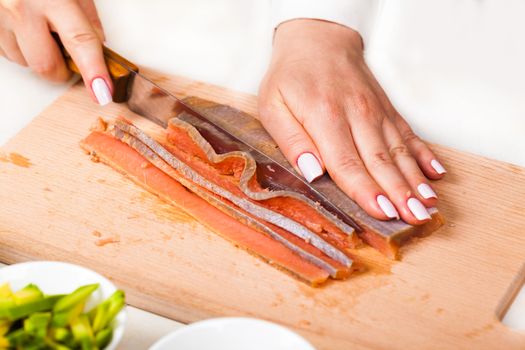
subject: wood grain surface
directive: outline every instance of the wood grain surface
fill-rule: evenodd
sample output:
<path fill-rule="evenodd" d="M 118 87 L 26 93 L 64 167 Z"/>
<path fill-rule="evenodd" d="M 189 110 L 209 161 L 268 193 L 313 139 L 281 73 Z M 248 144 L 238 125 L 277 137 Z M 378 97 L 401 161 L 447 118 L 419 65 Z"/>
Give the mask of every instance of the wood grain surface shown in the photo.
<path fill-rule="evenodd" d="M 129 304 L 184 322 L 219 316 L 254 316 L 281 323 L 298 331 L 320 349 L 525 349 L 525 333 L 507 329 L 498 321 L 521 282 L 520 270 L 525 261 L 525 170 L 519 167 L 434 145 L 434 149 L 449 171 L 445 179 L 433 184 L 440 195 L 440 209 L 447 219 L 447 225 L 431 236 L 414 242 L 402 249 L 402 261 L 392 262 L 370 249 L 363 249 L 363 255 L 372 262 L 369 270 L 342 282 L 332 282 L 322 288 L 311 288 L 264 263 L 214 234 L 187 215 L 162 202 L 107 166 L 91 162 L 78 146 L 79 141 L 86 136 L 95 118 L 123 115 L 151 133 L 159 133 L 158 127 L 128 111 L 124 105 L 113 104 L 103 109 L 93 103 L 81 85 L 77 84 L 39 115 L 24 129 L 0 149 L 0 261 L 8 263 L 42 259 L 67 261 L 87 266 L 107 276 L 127 292 Z M 160 84 L 180 96 L 196 96 L 231 105 L 256 116 L 256 97 L 177 77 L 170 77 L 148 70 L 142 70 Z"/>

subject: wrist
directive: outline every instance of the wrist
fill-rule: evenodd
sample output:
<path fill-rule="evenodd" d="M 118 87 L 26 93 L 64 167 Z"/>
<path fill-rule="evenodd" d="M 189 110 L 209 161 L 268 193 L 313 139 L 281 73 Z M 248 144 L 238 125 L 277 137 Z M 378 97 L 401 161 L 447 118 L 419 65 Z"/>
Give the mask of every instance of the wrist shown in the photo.
<path fill-rule="evenodd" d="M 357 55 L 362 56 L 363 48 L 363 42 L 359 33 L 353 29 L 337 23 L 322 20 L 312 19 L 295 19 L 281 23 L 277 28 L 274 37 L 274 52 L 300 52 L 307 48 L 315 48 L 318 50 L 344 50 Z"/>

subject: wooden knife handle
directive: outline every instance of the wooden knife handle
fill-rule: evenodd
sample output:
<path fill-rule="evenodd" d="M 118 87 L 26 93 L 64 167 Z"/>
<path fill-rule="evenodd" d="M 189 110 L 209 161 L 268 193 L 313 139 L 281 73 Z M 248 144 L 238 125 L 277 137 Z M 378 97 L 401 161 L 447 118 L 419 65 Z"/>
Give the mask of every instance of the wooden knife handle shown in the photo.
<path fill-rule="evenodd" d="M 103 52 L 108 70 L 110 76 L 113 82 L 113 101 L 119 103 L 127 101 L 127 89 L 131 76 L 130 70 L 137 72 L 139 71 L 138 67 L 131 62 L 105 46 L 103 46 Z M 77 66 L 67 51 L 62 44 L 57 35 L 53 33 L 56 40 L 63 54 L 64 59 L 69 69 L 74 72 L 80 74 L 80 72 Z"/>

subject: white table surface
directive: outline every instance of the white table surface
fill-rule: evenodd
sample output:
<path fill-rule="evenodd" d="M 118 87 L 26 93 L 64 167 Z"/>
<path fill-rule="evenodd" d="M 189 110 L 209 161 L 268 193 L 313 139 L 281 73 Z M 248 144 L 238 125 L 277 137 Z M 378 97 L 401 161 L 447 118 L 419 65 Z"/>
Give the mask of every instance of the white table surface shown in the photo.
<path fill-rule="evenodd" d="M 518 1 L 505 2 L 506 12 L 496 6 L 496 0 L 462 2 L 462 9 L 456 5 L 452 21 L 449 15 L 452 0 L 431 3 L 419 0 L 393 0 L 384 6 L 372 37 L 367 39 L 368 59 L 374 71 L 398 108 L 425 139 L 460 149 L 525 166 L 525 101 L 524 97 L 525 65 L 511 64 L 525 61 L 525 46 L 520 35 L 525 29 L 512 31 L 508 27 L 516 24 L 525 9 L 525 3 Z M 272 31 L 270 27 L 269 0 L 200 0 L 189 3 L 183 0 L 159 0 L 146 2 L 139 0 L 96 1 L 106 31 L 107 45 L 138 64 L 247 92 L 256 93 L 270 56 Z M 26 69 L 13 65 L 0 57 L 0 145 L 14 135 L 46 106 L 67 89 L 67 84 L 53 85 L 38 79 Z M 145 349 L 161 336 L 183 325 L 174 321 L 130 307 L 128 328 L 120 349 Z M 501 37 L 501 33 L 487 32 L 495 20 L 508 42 L 499 40 L 495 51 L 510 50 L 511 59 L 495 64 L 496 53 L 484 52 L 486 40 Z M 472 40 L 475 31 L 470 30 L 467 34 L 457 34 L 461 23 L 450 26 L 454 18 L 460 22 L 461 16 L 467 17 L 469 28 L 479 26 L 483 38 Z M 509 321 L 517 328 L 525 329 L 525 291 L 521 292 L 520 310 Z M 440 45 L 460 36 L 464 45 L 453 44 L 455 61 Z M 441 15 L 447 17 L 450 30 L 438 24 Z M 483 4 L 491 9 L 491 18 L 486 20 L 487 13 L 477 8 Z M 420 22 L 409 20 L 415 11 L 419 13 Z"/>

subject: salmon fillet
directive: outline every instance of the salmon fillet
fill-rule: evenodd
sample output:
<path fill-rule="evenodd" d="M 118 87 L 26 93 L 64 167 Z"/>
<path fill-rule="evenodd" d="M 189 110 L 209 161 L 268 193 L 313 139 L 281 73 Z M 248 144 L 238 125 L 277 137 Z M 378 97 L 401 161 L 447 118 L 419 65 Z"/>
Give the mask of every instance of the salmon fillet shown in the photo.
<path fill-rule="evenodd" d="M 141 133 L 142 132 L 124 120 L 118 120 L 106 130 L 104 122 L 99 122 L 99 127 L 81 142 L 81 146 L 97 160 L 104 162 L 132 179 L 153 193 L 183 210 L 215 232 L 242 248 L 313 286 L 321 284 L 330 277 L 338 279 L 348 277 L 355 268 L 353 261 L 346 253 L 329 243 L 320 236 L 303 227 L 304 232 L 308 232 L 308 237 L 313 238 L 321 249 L 312 245 L 310 241 L 289 232 L 282 227 L 267 221 L 232 203 L 229 199 L 241 198 L 247 202 L 247 196 L 243 194 L 235 184 L 239 177 L 218 174 L 228 168 L 224 162 L 215 167 L 193 155 L 193 162 L 189 161 L 173 143 L 160 144 L 148 137 L 141 140 L 127 132 Z M 197 168 L 208 177 L 216 181 L 205 180 L 208 188 L 210 184 L 221 185 L 235 193 L 236 197 L 227 198 L 193 181 L 188 174 L 183 174 L 157 154 L 160 146 L 174 158 L 171 152 L 175 153 L 191 163 L 191 170 Z M 339 243 L 340 247 L 353 245 L 353 239 L 345 239 L 348 235 L 322 218 L 315 228 L 319 231 L 323 224 L 331 229 L 332 233 L 340 236 Z M 154 142 L 155 146 L 150 148 L 143 141 Z M 203 164 L 214 169 L 206 173 Z M 321 230 L 326 238 L 331 238 L 330 233 Z M 254 189 L 263 190 L 252 183 Z M 179 165 L 184 165 L 179 159 Z"/>
<path fill-rule="evenodd" d="M 185 103 L 190 105 L 211 123 L 203 122 L 201 118 L 186 110 L 177 113 L 177 119 L 187 122 L 196 127 L 205 138 L 212 141 L 213 147 L 221 151 L 242 150 L 249 150 L 250 147 L 262 152 L 283 167 L 293 171 L 290 165 L 274 141 L 257 119 L 250 115 L 230 106 L 224 105 L 194 97 L 185 98 Z M 386 221 L 375 219 L 370 216 L 343 192 L 330 178 L 325 176 L 310 184 L 314 189 L 324 194 L 346 214 L 345 221 L 354 228 L 357 234 L 362 240 L 390 258 L 397 259 L 399 255 L 399 249 L 413 238 L 429 235 L 443 225 L 445 220 L 436 208 L 427 208 L 433 218 L 422 225 L 411 225 L 401 220 L 392 220 Z M 221 139 L 222 129 L 227 130 L 227 132 L 250 146 L 245 147 L 240 143 L 232 144 L 229 138 Z M 271 168 L 269 173 L 262 165 L 260 170 L 271 177 Z"/>

